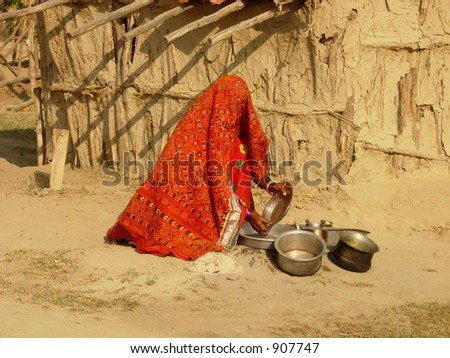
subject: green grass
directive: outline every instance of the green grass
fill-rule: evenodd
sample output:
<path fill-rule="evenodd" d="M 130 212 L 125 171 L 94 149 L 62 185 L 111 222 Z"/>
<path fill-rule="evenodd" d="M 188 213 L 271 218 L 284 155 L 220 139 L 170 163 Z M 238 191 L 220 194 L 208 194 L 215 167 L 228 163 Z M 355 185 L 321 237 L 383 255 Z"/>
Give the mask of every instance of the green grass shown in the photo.
<path fill-rule="evenodd" d="M 36 141 L 36 135 L 35 130 L 29 129 L 22 129 L 2 130 L 0 128 L 0 137 L 6 138 L 10 138 L 19 139 L 30 141 Z"/>
<path fill-rule="evenodd" d="M 33 116 L 29 113 L 25 112 L 0 112 L 0 137 L 7 138 L 12 138 L 25 140 L 35 142 L 36 140 L 35 125 Z"/>

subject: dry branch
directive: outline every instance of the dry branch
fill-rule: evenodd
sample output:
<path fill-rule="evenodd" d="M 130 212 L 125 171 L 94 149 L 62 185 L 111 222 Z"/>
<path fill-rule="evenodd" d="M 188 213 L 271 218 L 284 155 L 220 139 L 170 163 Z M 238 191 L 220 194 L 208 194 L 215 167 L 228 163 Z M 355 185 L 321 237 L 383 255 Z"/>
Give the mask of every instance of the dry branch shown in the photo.
<path fill-rule="evenodd" d="M 40 166 L 45 164 L 45 137 L 43 131 L 43 124 L 41 106 L 41 87 L 37 85 L 37 80 L 39 77 L 38 72 L 39 70 L 38 65 L 39 58 L 37 45 L 34 40 L 36 28 L 36 20 L 34 16 L 30 20 L 30 31 L 28 39 L 29 43 L 28 49 L 29 55 L 30 84 L 31 96 L 33 102 L 36 124 L 37 153 L 37 165 Z"/>
<path fill-rule="evenodd" d="M 384 49 L 396 51 L 404 50 L 409 51 L 420 51 L 426 49 L 432 49 L 450 46 L 450 36 L 445 35 L 438 37 L 425 37 L 419 38 L 415 41 L 409 42 L 404 43 L 400 42 L 393 38 L 373 37 L 367 37 L 361 40 L 361 46 L 372 48 L 379 49 Z"/>
<path fill-rule="evenodd" d="M 275 0 L 273 1 L 275 5 L 280 6 L 287 5 L 295 2 L 298 0 Z"/>
<path fill-rule="evenodd" d="M 28 107 L 33 105 L 33 99 L 31 99 L 18 105 L 14 105 L 8 106 L 7 105 L 6 110 L 11 111 L 13 111 L 18 112 Z"/>
<path fill-rule="evenodd" d="M 209 38 L 209 43 L 214 44 L 222 40 L 231 36 L 236 32 L 245 29 L 249 28 L 257 24 L 261 23 L 270 19 L 276 16 L 283 14 L 292 8 L 288 5 L 285 10 L 280 10 L 276 8 L 267 11 L 261 14 L 247 20 L 241 22 L 224 30 L 217 33 Z"/>
<path fill-rule="evenodd" d="M 344 108 L 318 109 L 311 108 L 310 106 L 298 104 L 292 105 L 284 104 L 286 105 L 278 105 L 264 101 L 259 101 L 254 98 L 253 103 L 258 110 L 268 113 L 285 115 L 294 117 L 299 116 L 306 116 L 329 115 L 350 125 L 353 129 L 358 130 L 358 128 L 350 119 L 343 116 L 337 112 L 344 112 Z M 176 100 L 184 100 L 191 101 L 200 94 L 197 92 L 179 92 L 168 90 L 163 93 L 158 89 L 147 88 L 146 90 L 141 90 L 140 94 L 147 97 L 148 95 L 162 98 L 165 97 L 172 98 Z"/>
<path fill-rule="evenodd" d="M 352 120 L 334 111 L 328 110 L 326 110 L 326 114 L 327 113 L 334 117 L 342 122 L 346 123 L 348 125 L 354 130 L 359 130 L 358 126 L 355 125 Z"/>
<path fill-rule="evenodd" d="M 442 157 L 423 154 L 423 153 L 400 149 L 384 148 L 379 147 L 379 146 L 368 143 L 363 143 L 362 146 L 363 149 L 377 151 L 382 152 L 386 154 L 393 155 L 400 155 L 422 159 L 440 161 L 449 161 L 449 157 Z"/>
<path fill-rule="evenodd" d="M 0 51 L 4 51 L 3 50 L 8 43 L 16 39 L 17 35 L 16 37 L 18 31 L 21 26 L 23 19 L 19 19 L 21 20 L 18 20 L 16 25 L 15 27 L 8 38 L 0 45 Z"/>
<path fill-rule="evenodd" d="M 0 58 L 4 63 L 9 70 L 10 70 L 13 75 L 17 77 L 18 75 L 17 73 L 12 67 L 4 56 L 0 53 Z"/>
<path fill-rule="evenodd" d="M 154 0 L 137 0 L 132 3 L 114 11 L 100 18 L 91 21 L 71 31 L 67 32 L 66 36 L 70 39 L 81 35 L 94 29 L 109 22 L 123 17 L 149 4 L 154 2 Z"/>
<path fill-rule="evenodd" d="M 30 27 L 27 27 L 23 33 L 18 37 L 13 45 L 9 50 L 4 53 L 3 54 L 3 55 L 6 59 L 16 48 L 28 34 Z"/>
<path fill-rule="evenodd" d="M 17 57 L 17 71 L 19 75 L 21 73 L 22 63 L 22 55 L 23 45 L 24 41 L 21 41 L 18 45 L 18 50 L 16 55 Z M 24 33 L 26 32 L 27 25 L 33 25 L 31 24 L 27 24 L 27 21 L 24 21 L 22 25 L 22 27 L 21 32 Z M 30 34 L 30 31 L 33 35 L 34 33 L 33 29 L 28 31 L 28 34 Z"/>
<path fill-rule="evenodd" d="M 153 19 L 148 22 L 141 25 L 128 32 L 118 40 L 121 41 L 127 41 L 145 32 L 146 31 L 156 27 L 163 23 L 169 19 L 189 9 L 193 8 L 193 5 L 186 5 L 182 6 L 178 6 L 161 14 L 157 16 Z"/>
<path fill-rule="evenodd" d="M 26 8 L 27 9 L 22 9 L 18 10 L 10 11 L 0 15 L 0 21 L 9 19 L 14 18 L 16 18 L 33 14 L 47 10 L 56 6 L 71 2 L 71 0 L 50 0 L 41 4 Z"/>
<path fill-rule="evenodd" d="M 183 27 L 165 36 L 166 41 L 169 43 L 182 36 L 194 30 L 207 25 L 216 21 L 224 17 L 233 12 L 240 10 L 246 6 L 240 1 L 238 1 L 224 7 L 220 10 L 211 15 L 202 17 L 202 18 L 186 25 Z"/>
<path fill-rule="evenodd" d="M 60 83 L 52 83 L 47 89 L 51 92 L 66 92 L 74 94 L 84 94 L 82 95 L 98 93 L 102 92 L 107 89 L 107 86 L 83 86 L 67 85 Z"/>
<path fill-rule="evenodd" d="M 0 88 L 16 83 L 22 82 L 26 82 L 30 81 L 30 77 L 28 76 L 21 76 L 2 81 L 0 81 Z"/>

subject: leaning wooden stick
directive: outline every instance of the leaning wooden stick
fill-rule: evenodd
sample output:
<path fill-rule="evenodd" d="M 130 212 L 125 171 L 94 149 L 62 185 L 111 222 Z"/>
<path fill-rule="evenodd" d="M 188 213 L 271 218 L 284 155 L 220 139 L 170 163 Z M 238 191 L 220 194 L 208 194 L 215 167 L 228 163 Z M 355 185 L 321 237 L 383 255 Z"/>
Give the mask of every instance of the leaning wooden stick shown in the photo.
<path fill-rule="evenodd" d="M 137 0 L 132 3 L 114 11 L 104 16 L 89 22 L 71 31 L 67 32 L 67 37 L 70 39 L 77 37 L 96 28 L 109 22 L 125 16 L 149 4 L 154 2 L 156 0 Z"/>
<path fill-rule="evenodd" d="M 18 37 L 13 45 L 13 46 L 3 53 L 3 55 L 6 59 L 14 50 L 16 50 L 17 47 L 28 34 L 29 30 L 29 26 L 28 28 L 26 28 L 24 32 Z"/>
<path fill-rule="evenodd" d="M 130 40 L 135 37 L 145 32 L 146 31 L 156 27 L 163 23 L 169 19 L 185 11 L 192 9 L 194 5 L 182 5 L 184 6 L 179 6 L 165 12 L 157 16 L 153 19 L 148 22 L 141 25 L 128 32 L 123 36 L 119 40 L 124 42 Z"/>
<path fill-rule="evenodd" d="M 20 77 L 15 77 L 7 80 L 1 81 L 0 82 L 0 88 L 16 83 L 23 82 L 28 82 L 30 81 L 30 77 L 28 76 L 18 76 Z"/>
<path fill-rule="evenodd" d="M 9 63 L 7 59 L 0 53 L 0 58 L 4 63 L 9 70 L 10 70 L 12 74 L 16 77 L 18 76 L 17 72 L 15 71 Z"/>
<path fill-rule="evenodd" d="M 233 12 L 240 10 L 246 6 L 242 2 L 238 1 L 226 6 L 220 10 L 211 15 L 202 18 L 198 20 L 188 24 L 181 28 L 165 36 L 166 41 L 169 43 L 182 36 L 194 30 L 207 25 L 213 23 L 222 18 Z"/>
<path fill-rule="evenodd" d="M 67 3 L 71 2 L 71 0 L 50 0 L 41 4 L 30 7 L 23 9 L 12 11 L 7 12 L 0 15 L 0 21 L 29 15 L 44 11 L 57 6 Z"/>
<path fill-rule="evenodd" d="M 37 166 L 44 165 L 45 157 L 45 139 L 43 129 L 43 124 L 41 106 L 41 87 L 37 84 L 38 74 L 38 52 L 35 40 L 36 26 L 36 21 L 35 17 L 30 17 L 30 28 L 28 40 L 29 61 L 30 81 L 31 99 L 32 97 L 36 124 L 37 156 Z"/>
<path fill-rule="evenodd" d="M 214 44 L 222 40 L 231 36 L 236 32 L 245 29 L 249 28 L 257 24 L 265 21 L 274 17 L 278 13 L 277 9 L 272 9 L 261 14 L 235 25 L 228 28 L 210 37 L 209 42 L 210 44 Z"/>
<path fill-rule="evenodd" d="M 448 162 L 450 158 L 424 154 L 422 153 L 405 150 L 399 149 L 388 148 L 384 148 L 368 143 L 363 143 L 362 146 L 363 149 L 376 151 L 385 153 L 391 155 L 399 155 L 412 157 L 422 159 L 440 161 L 444 161 Z"/>
<path fill-rule="evenodd" d="M 19 19 L 18 21 L 17 19 L 17 23 L 10 35 L 0 46 L 0 53 L 7 45 L 7 44 L 15 39 L 18 31 L 21 26 L 23 19 Z"/>
<path fill-rule="evenodd" d="M 33 99 L 31 99 L 18 105 L 14 105 L 8 106 L 6 108 L 7 111 L 11 111 L 18 112 L 33 105 Z"/>
<path fill-rule="evenodd" d="M 21 41 L 18 45 L 18 49 L 16 53 L 15 52 L 17 64 L 17 70 L 18 74 L 21 74 L 22 64 L 23 49 L 24 41 Z M 27 29 L 27 26 L 29 21 L 24 21 L 23 24 L 21 31 L 23 33 L 25 33 Z M 27 20 L 27 19 L 28 18 L 24 19 Z M 30 33 L 29 30 L 28 33 Z"/>

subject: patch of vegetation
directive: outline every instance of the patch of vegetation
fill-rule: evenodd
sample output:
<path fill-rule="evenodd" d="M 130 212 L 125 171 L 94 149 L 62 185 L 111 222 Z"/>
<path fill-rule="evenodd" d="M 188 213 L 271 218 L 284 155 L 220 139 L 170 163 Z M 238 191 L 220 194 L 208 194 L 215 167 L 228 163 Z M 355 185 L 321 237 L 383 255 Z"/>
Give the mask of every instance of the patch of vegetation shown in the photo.
<path fill-rule="evenodd" d="M 35 141 L 36 139 L 36 134 L 35 130 L 29 129 L 21 129 L 1 130 L 0 128 L 0 137 L 7 138 L 12 138 L 26 140 L 30 140 Z"/>
<path fill-rule="evenodd" d="M 29 114 L 23 113 L 10 112 L 6 113 L 2 112 L 4 113 L 0 113 L 0 137 L 7 138 L 12 138 L 35 142 L 36 140 L 36 136 L 34 119 Z"/>
<path fill-rule="evenodd" d="M 145 281 L 145 285 L 146 284 L 150 286 L 152 286 L 156 284 L 159 278 L 156 276 L 151 277 L 153 278 L 149 278 Z"/>
<path fill-rule="evenodd" d="M 103 309 L 116 309 L 129 312 L 139 305 L 139 301 L 135 293 L 126 293 L 103 296 L 95 290 L 88 288 L 87 284 L 98 281 L 98 277 L 92 277 L 92 274 L 85 276 L 79 274 L 80 262 L 77 256 L 83 251 L 59 250 L 48 252 L 37 250 L 20 249 L 5 253 L 1 261 L 2 276 L 0 280 L 0 295 L 14 297 L 18 302 L 34 303 L 46 308 L 52 305 L 63 307 L 73 311 L 86 312 L 99 311 Z M 128 274 L 132 276 L 136 273 L 130 269 Z"/>
<path fill-rule="evenodd" d="M 102 309 L 118 309 L 124 311 L 130 311 L 140 304 L 138 299 L 129 294 L 124 294 L 111 300 L 96 297 L 86 292 L 82 292 L 73 290 L 66 290 L 53 287 L 47 284 L 44 285 L 38 284 L 31 286 L 15 286 L 13 289 L 14 293 L 19 294 L 19 301 L 38 304 L 44 307 L 48 307 L 48 305 L 53 305 L 63 307 L 73 311 L 85 312 L 94 311 L 98 311 Z"/>
<path fill-rule="evenodd" d="M 24 7 L 24 1 L 22 0 L 1 0 L 0 3 L 0 10 L 3 12 L 5 12 L 9 10 L 14 10 L 19 9 Z"/>
<path fill-rule="evenodd" d="M 16 10 L 20 9 L 25 7 L 24 1 L 20 0 L 0 0 L 0 13 Z M 10 19 L 6 21 L 6 25 L 2 30 L 2 27 L 0 27 L 0 35 L 6 37 L 11 33 L 17 21 L 16 19 Z"/>
<path fill-rule="evenodd" d="M 123 275 L 122 273 L 122 277 L 120 281 L 122 283 L 126 283 L 124 282 L 130 283 L 134 281 L 139 275 L 139 273 L 133 268 L 129 268 Z"/>
<path fill-rule="evenodd" d="M 36 275 L 49 274 L 56 278 L 58 275 L 62 275 L 74 273 L 79 267 L 79 263 L 77 259 L 70 257 L 72 254 L 71 250 L 57 250 L 54 252 L 48 252 L 33 250 L 27 250 L 21 249 L 19 250 L 14 250 L 5 254 L 4 260 L 8 263 L 15 263 L 21 265 L 23 273 Z"/>
<path fill-rule="evenodd" d="M 431 302 L 422 304 L 412 303 L 407 304 L 382 310 L 370 315 L 360 314 L 350 318 L 342 318 L 338 315 L 330 315 L 326 320 L 327 324 L 323 325 L 319 325 L 309 326 L 307 322 L 301 321 L 289 322 L 281 327 L 272 327 L 273 331 L 271 332 L 274 336 L 287 337 L 297 337 L 299 336 L 345 338 L 450 338 L 450 302 L 446 303 Z"/>
<path fill-rule="evenodd" d="M 360 337 L 369 338 L 435 338 L 450 337 L 450 302 L 443 304 L 434 302 L 430 303 L 418 304 L 414 303 L 402 305 L 391 309 L 387 309 L 380 313 L 375 317 L 368 317 L 361 315 L 348 323 L 342 322 L 336 323 L 339 332 L 338 337 L 346 336 L 360 338 Z"/>
<path fill-rule="evenodd" d="M 13 147 L 12 150 L 19 152 L 21 156 L 28 154 L 29 155 L 36 155 L 37 153 L 37 148 L 32 148 L 28 146 L 21 145 L 17 145 Z"/>
<path fill-rule="evenodd" d="M 37 255 L 30 260 L 30 266 L 35 270 L 42 272 L 54 274 L 67 274 L 74 273 L 78 269 L 79 265 L 78 260 L 69 257 L 70 253 L 70 250 L 57 250 L 54 254 L 50 254 L 42 252 Z"/>

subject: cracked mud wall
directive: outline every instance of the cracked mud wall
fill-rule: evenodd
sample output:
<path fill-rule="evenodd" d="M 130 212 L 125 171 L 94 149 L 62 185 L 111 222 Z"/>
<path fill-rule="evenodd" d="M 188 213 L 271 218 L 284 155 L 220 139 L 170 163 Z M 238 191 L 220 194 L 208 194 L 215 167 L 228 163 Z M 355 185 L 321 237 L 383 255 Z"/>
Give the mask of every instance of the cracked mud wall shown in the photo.
<path fill-rule="evenodd" d="M 214 33 L 261 13 L 274 5 L 269 2 L 253 2 L 246 8 L 167 44 L 164 36 L 193 21 L 218 10 L 211 4 L 200 4 L 122 45 L 116 41 L 121 34 L 175 6 L 173 1 L 165 0 L 152 5 L 125 19 L 104 25 L 71 40 L 66 40 L 65 33 L 120 5 L 114 2 L 63 5 L 40 17 L 40 43 L 43 54 L 42 69 L 46 132 L 57 126 L 71 129 L 71 161 L 78 166 L 97 166 L 106 160 L 122 160 L 124 151 L 128 161 L 138 160 L 148 168 L 158 156 L 178 120 L 194 98 L 223 72 L 241 75 L 248 83 L 262 123 L 271 141 L 271 157 L 278 162 L 293 161 L 288 176 L 294 171 L 302 175 L 307 161 L 317 161 L 323 164 L 322 168 L 311 167 L 310 177 L 323 177 L 327 151 L 331 151 L 333 161 L 346 160 L 340 172 L 361 177 L 396 175 L 417 170 L 448 174 L 448 157 L 450 150 L 450 14 L 446 0 L 308 1 L 295 9 L 252 28 L 237 32 L 229 39 L 211 45 L 206 41 Z M 47 155 L 51 161 L 52 144 L 47 140 Z"/>

